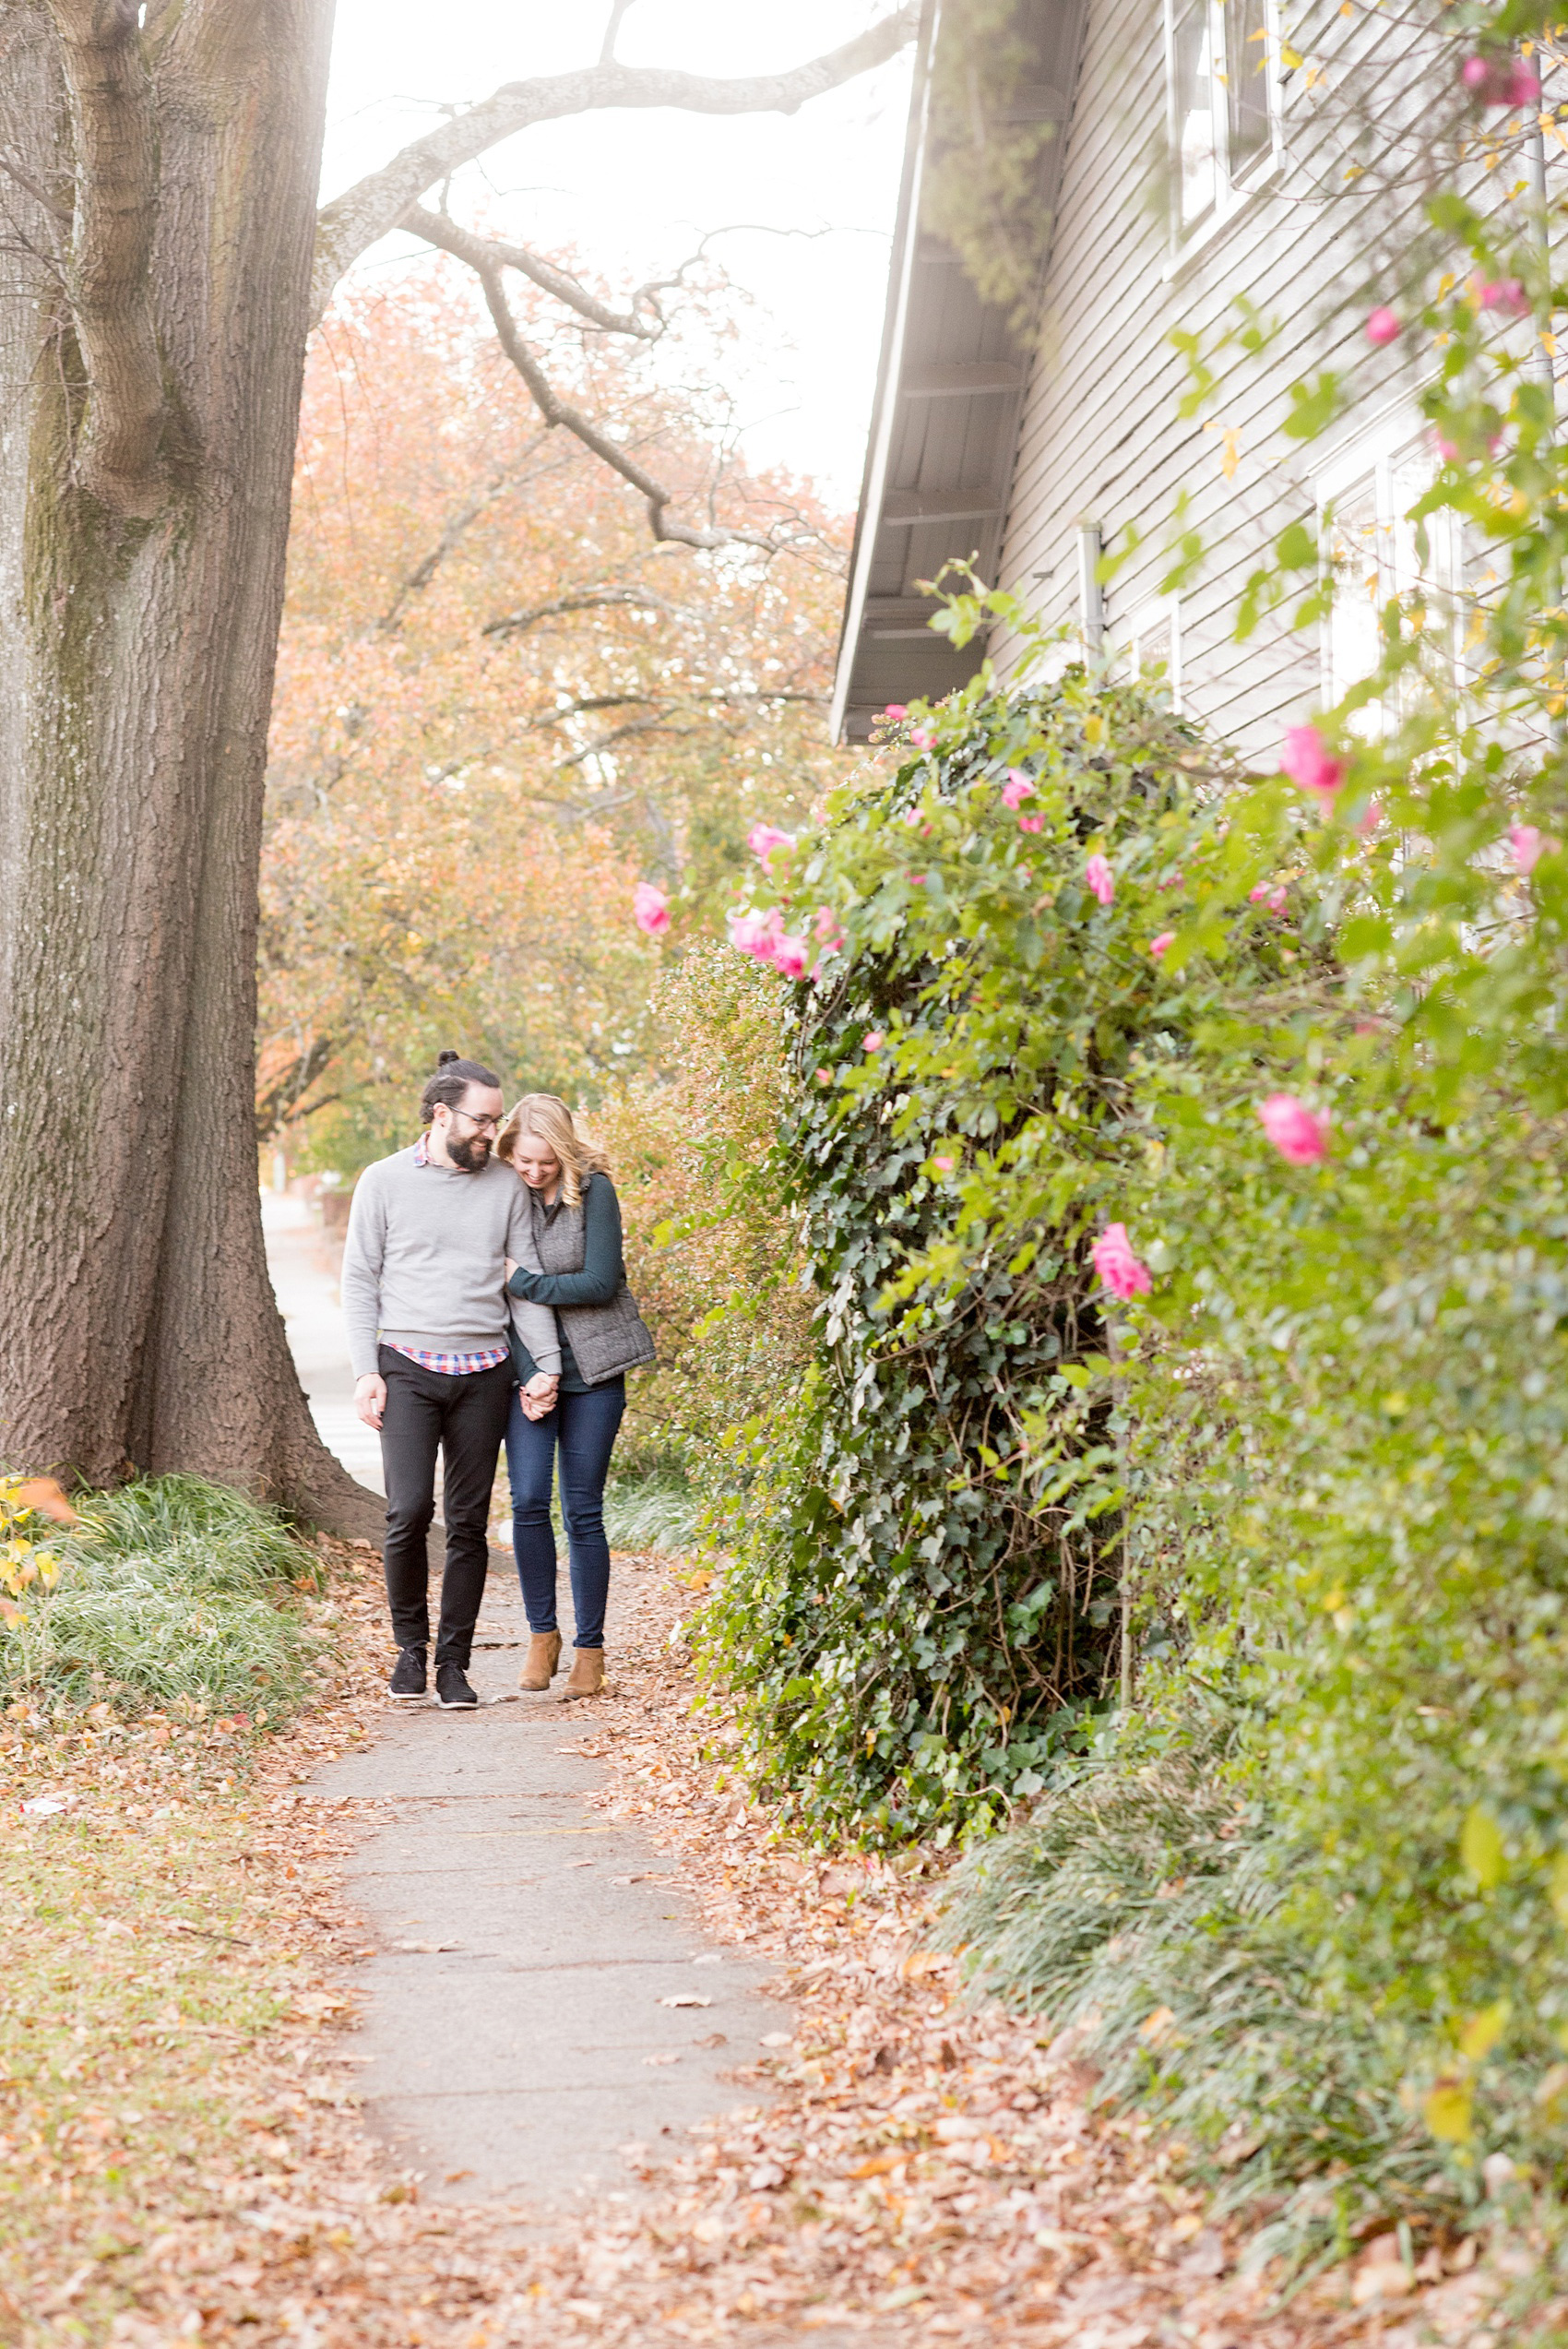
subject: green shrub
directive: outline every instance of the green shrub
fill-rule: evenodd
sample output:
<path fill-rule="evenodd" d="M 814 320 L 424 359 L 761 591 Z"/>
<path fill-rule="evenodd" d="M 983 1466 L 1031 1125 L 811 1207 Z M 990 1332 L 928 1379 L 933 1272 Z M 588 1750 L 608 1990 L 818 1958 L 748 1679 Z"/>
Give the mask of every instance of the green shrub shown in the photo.
<path fill-rule="evenodd" d="M 106 1699 L 125 1711 L 186 1701 L 220 1712 L 264 1711 L 273 1721 L 286 1716 L 300 1701 L 320 1641 L 303 1618 L 298 1593 L 320 1584 L 321 1564 L 274 1513 L 227 1489 L 188 1475 L 139 1480 L 84 1503 L 81 1525 L 49 1535 L 61 1568 L 52 1589 L 31 1589 L 0 1640 L 0 1689 L 70 1707 Z"/>
<path fill-rule="evenodd" d="M 774 1161 L 809 1258 L 817 1306 L 817 1356 L 800 1389 L 731 1437 L 737 1489 L 713 1522 L 728 1568 L 707 1618 L 708 1663 L 741 1695 L 754 1764 L 811 1823 L 890 1836 L 978 1828 L 1034 1791 L 1113 1684 L 1122 1552 L 1102 1320 L 1087 1252 L 1095 1210 L 1144 1144 L 1132 1085 L 1138 1054 L 1180 1056 L 1199 996 L 1169 984 L 1149 949 L 1180 869 L 1216 857 L 1214 760 L 1193 729 L 1135 690 L 1094 682 L 1077 669 L 1047 692 L 1000 695 L 985 674 L 932 720 L 935 742 L 888 777 L 829 798 L 822 827 L 773 857 L 757 901 L 778 900 L 791 935 L 843 931 L 791 1013 L 797 1080 Z M 1244 993 L 1287 978 L 1277 941 L 1259 928 L 1227 983 Z M 1085 865 L 1108 850 L 1121 872 L 1113 903 L 1097 902 Z M 997 1188 L 1028 1187 L 1029 1213 L 1003 1231 L 993 1200 Z"/>

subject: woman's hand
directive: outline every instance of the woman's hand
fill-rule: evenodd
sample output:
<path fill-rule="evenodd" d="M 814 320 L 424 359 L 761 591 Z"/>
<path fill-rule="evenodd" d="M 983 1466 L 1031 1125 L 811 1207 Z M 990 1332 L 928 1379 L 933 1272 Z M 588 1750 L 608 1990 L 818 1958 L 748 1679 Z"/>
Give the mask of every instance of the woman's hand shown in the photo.
<path fill-rule="evenodd" d="M 505 1278 L 507 1282 L 518 1269 L 517 1262 L 508 1257 L 504 1259 L 505 1265 Z"/>
<path fill-rule="evenodd" d="M 522 1389 L 520 1398 L 525 1415 L 533 1422 L 547 1416 L 554 1409 L 559 1381 L 557 1375 L 536 1372 Z"/>

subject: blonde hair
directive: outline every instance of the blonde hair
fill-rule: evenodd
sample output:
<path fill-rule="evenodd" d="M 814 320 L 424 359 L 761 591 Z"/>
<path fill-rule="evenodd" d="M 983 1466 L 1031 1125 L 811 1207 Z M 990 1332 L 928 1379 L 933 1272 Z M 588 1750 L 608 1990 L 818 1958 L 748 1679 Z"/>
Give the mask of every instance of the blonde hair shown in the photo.
<path fill-rule="evenodd" d="M 610 1172 L 604 1152 L 576 1129 L 571 1111 L 561 1098 L 544 1092 L 524 1095 L 510 1112 L 496 1142 L 496 1156 L 510 1164 L 517 1138 L 526 1133 L 548 1144 L 562 1168 L 561 1195 L 564 1204 L 575 1207 L 580 1204 L 584 1189 L 594 1172 Z"/>

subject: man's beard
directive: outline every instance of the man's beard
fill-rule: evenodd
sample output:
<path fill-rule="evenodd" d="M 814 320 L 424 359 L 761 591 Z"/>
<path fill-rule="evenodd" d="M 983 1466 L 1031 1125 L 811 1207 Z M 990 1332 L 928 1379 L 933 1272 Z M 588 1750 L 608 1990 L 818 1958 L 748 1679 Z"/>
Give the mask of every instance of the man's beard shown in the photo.
<path fill-rule="evenodd" d="M 454 1165 L 465 1172 L 481 1172 L 488 1163 L 492 1146 L 489 1137 L 481 1134 L 447 1139 L 447 1153 Z"/>

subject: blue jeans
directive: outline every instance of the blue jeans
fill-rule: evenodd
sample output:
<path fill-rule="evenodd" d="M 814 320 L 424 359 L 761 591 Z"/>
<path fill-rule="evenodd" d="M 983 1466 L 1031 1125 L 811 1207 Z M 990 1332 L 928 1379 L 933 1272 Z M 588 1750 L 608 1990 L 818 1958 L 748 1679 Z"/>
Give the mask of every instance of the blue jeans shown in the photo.
<path fill-rule="evenodd" d="M 576 1648 L 602 1648 L 611 1559 L 602 1516 L 603 1491 L 615 1439 L 626 1403 L 624 1377 L 585 1392 L 559 1394 L 554 1410 L 543 1419 L 529 1422 L 514 1392 L 505 1442 L 513 1509 L 514 1549 L 529 1629 L 537 1635 L 555 1632 L 557 1557 L 551 1511 L 552 1482 L 558 1445 L 562 1514 L 568 1538 Z"/>

